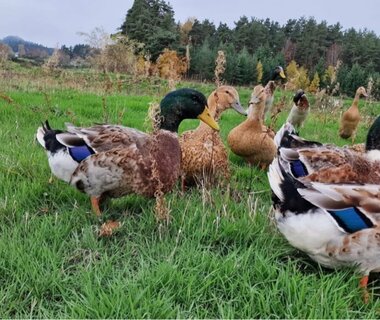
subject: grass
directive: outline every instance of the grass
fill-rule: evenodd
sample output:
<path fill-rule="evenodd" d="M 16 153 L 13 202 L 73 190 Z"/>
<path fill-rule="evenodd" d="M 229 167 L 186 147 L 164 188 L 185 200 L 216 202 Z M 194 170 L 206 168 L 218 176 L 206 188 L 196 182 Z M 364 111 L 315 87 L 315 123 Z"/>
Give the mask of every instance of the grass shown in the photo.
<path fill-rule="evenodd" d="M 380 301 L 377 296 L 367 305 L 363 305 L 358 284 L 359 275 L 350 270 L 332 271 L 321 268 L 304 255 L 291 247 L 277 231 L 270 218 L 270 191 L 265 173 L 255 169 L 251 171 L 237 155 L 229 154 L 233 172 L 230 191 L 220 187 L 209 190 L 194 189 L 181 196 L 178 187 L 167 196 L 172 221 L 169 226 L 157 224 L 153 215 L 154 202 L 137 196 L 130 196 L 112 201 L 100 221 L 92 214 L 88 197 L 55 178 L 49 182 L 50 172 L 44 151 L 35 141 L 34 135 L 41 121 L 49 119 L 53 127 L 63 128 L 65 122 L 73 122 L 78 125 L 88 125 L 106 120 L 145 130 L 144 122 L 150 101 L 159 101 L 165 90 L 165 83 L 130 83 L 132 87 L 104 91 L 101 76 L 80 71 L 67 74 L 42 76 L 41 70 L 5 70 L 8 77 L 1 80 L 2 92 L 14 101 L 0 100 L 0 317 L 5 318 L 379 318 Z M 322 113 L 314 109 L 301 134 L 308 138 L 342 145 L 348 143 L 337 136 L 339 113 Z M 379 103 L 365 103 L 361 100 L 361 108 L 368 117 L 360 126 L 357 141 L 363 143 L 370 124 L 379 109 Z M 112 216 L 124 224 L 111 238 L 98 238 L 98 230 L 102 222 Z M 228 132 L 242 120 L 241 116 L 229 110 L 221 118 L 222 137 L 226 138 Z M 210 85 L 183 83 L 179 85 L 197 87 L 207 94 L 214 88 Z M 246 105 L 250 92 L 249 88 L 239 88 L 242 103 Z M 196 127 L 198 121 L 186 121 L 181 126 L 181 131 Z M 76 78 L 87 79 L 87 85 L 74 86 Z M 287 111 L 291 106 L 291 93 L 287 93 Z M 278 119 L 277 129 L 284 120 L 286 111 Z M 277 92 L 276 101 L 285 93 Z M 345 108 L 352 100 L 344 100 Z"/>

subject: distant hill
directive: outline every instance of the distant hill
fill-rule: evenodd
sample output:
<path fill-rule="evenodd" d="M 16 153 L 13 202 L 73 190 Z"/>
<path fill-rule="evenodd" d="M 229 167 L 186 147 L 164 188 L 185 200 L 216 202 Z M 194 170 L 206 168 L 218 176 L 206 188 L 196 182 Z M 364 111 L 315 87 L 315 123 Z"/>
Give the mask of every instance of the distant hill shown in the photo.
<path fill-rule="evenodd" d="M 25 40 L 17 36 L 8 36 L 0 40 L 0 44 L 1 43 L 7 44 L 12 49 L 15 54 L 16 52 L 19 56 L 23 56 L 31 58 L 44 58 L 51 55 L 55 49 L 49 48 L 45 46 L 28 41 Z"/>

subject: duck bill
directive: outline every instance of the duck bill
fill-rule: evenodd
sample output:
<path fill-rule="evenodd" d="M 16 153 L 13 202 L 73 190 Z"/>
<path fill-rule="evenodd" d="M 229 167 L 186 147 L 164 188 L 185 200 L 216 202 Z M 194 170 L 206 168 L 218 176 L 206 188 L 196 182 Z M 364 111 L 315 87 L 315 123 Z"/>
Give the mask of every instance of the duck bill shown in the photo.
<path fill-rule="evenodd" d="M 211 115 L 209 110 L 208 107 L 205 107 L 204 111 L 197 117 L 199 119 L 215 130 L 219 131 L 220 129 L 218 124 L 215 120 Z"/>
<path fill-rule="evenodd" d="M 239 113 L 243 115 L 247 116 L 247 113 L 241 105 L 240 102 L 236 102 L 232 104 L 232 108 Z"/>
<path fill-rule="evenodd" d="M 284 71 L 282 70 L 279 74 L 282 79 L 286 79 L 286 77 Z"/>

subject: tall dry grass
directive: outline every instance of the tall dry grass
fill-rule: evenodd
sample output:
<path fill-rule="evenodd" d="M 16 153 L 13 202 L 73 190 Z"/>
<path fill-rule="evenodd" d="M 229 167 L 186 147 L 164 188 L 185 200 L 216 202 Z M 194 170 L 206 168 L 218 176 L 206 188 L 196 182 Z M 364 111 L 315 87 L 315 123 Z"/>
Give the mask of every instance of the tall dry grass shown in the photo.
<path fill-rule="evenodd" d="M 224 51 L 220 50 L 219 49 L 215 62 L 215 68 L 214 72 L 215 78 L 215 83 L 217 87 L 223 85 L 223 81 L 221 77 L 224 73 L 226 69 L 226 61 L 227 63 L 226 57 Z"/>

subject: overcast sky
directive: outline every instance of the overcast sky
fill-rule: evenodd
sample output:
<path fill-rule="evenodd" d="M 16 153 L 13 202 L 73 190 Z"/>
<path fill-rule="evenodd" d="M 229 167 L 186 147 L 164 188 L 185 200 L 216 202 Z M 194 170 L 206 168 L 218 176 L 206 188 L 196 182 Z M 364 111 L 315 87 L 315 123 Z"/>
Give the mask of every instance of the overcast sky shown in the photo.
<path fill-rule="evenodd" d="M 77 32 L 90 32 L 97 27 L 103 27 L 106 32 L 114 33 L 124 20 L 128 9 L 132 6 L 133 0 L 0 0 L 0 39 L 10 35 L 15 35 L 30 41 L 53 47 L 64 45 L 74 45 L 86 41 Z M 226 22 L 230 27 L 234 27 L 234 22 L 244 15 L 249 17 L 266 18 L 277 21 L 282 25 L 289 19 L 314 16 L 318 22 L 325 20 L 331 25 L 339 21 L 345 30 L 351 27 L 358 29 L 366 28 L 374 31 L 380 36 L 380 0 L 363 0 L 359 1 L 347 0 L 271 0 L 267 1 L 245 0 L 169 0 L 174 10 L 176 21 L 184 21 L 189 17 L 195 17 L 201 20 L 207 18 L 217 25 L 221 22 Z"/>

